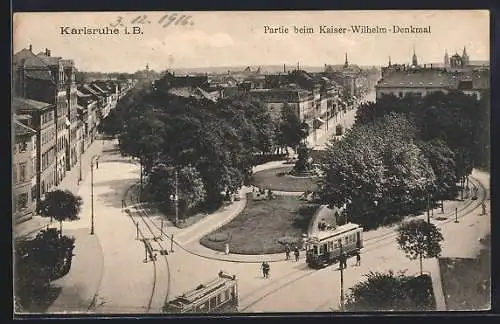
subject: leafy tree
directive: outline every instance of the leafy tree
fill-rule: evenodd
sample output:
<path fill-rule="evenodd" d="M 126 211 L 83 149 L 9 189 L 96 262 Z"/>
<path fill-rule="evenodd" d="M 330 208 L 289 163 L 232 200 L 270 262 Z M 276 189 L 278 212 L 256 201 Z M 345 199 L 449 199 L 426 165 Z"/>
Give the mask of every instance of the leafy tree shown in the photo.
<path fill-rule="evenodd" d="M 428 159 L 436 178 L 436 182 L 432 192 L 432 197 L 437 200 L 444 200 L 456 197 L 457 191 L 456 184 L 458 179 L 457 176 L 455 161 L 455 154 L 446 144 L 443 140 L 436 139 L 426 142 L 420 140 L 417 144 L 427 159 Z"/>
<path fill-rule="evenodd" d="M 179 202 L 179 206 L 183 206 L 180 210 L 181 216 L 185 216 L 189 209 L 193 208 L 205 199 L 206 192 L 201 178 L 198 171 L 193 166 L 186 166 L 179 169 L 177 173 L 177 180 L 175 179 L 175 166 L 169 166 L 163 163 L 159 163 L 154 166 L 150 175 L 149 176 L 149 187 L 156 199 L 171 208 L 175 207 L 171 201 L 170 196 L 175 194 L 175 186 L 177 181 Z"/>
<path fill-rule="evenodd" d="M 422 207 L 428 187 L 434 180 L 432 169 L 427 161 L 413 141 L 415 131 L 411 121 L 400 115 L 388 115 L 374 123 L 363 125 L 357 125 L 347 133 L 343 140 L 337 140 L 333 139 L 327 147 L 327 156 L 322 166 L 323 176 L 319 181 L 319 189 L 318 194 L 323 202 L 340 209 L 346 206 L 347 219 L 359 223 L 368 228 L 390 221 L 405 213 L 415 211 Z"/>
<path fill-rule="evenodd" d="M 365 275 L 366 280 L 358 283 L 352 287 L 346 297 L 345 306 L 346 310 L 351 311 L 383 311 L 406 310 L 411 309 L 411 303 L 402 285 L 408 278 L 402 273 L 395 275 L 392 270 L 387 273 L 371 272 Z"/>
<path fill-rule="evenodd" d="M 422 219 L 415 219 L 410 221 L 402 223 L 398 229 L 398 235 L 397 242 L 400 248 L 406 255 L 409 259 L 414 260 L 419 258 L 420 264 L 420 271 L 422 275 L 422 258 L 431 258 L 438 257 L 441 252 L 441 243 L 443 237 L 439 229 L 434 224 L 429 223 Z"/>
<path fill-rule="evenodd" d="M 428 310 L 435 309 L 435 302 L 433 299 L 432 282 L 428 276 L 413 277 L 404 275 L 403 271 L 396 275 L 392 270 L 387 273 L 371 272 L 365 275 L 366 280 L 358 283 L 352 287 L 347 295 L 345 306 L 346 310 L 351 311 L 403 311 Z"/>
<path fill-rule="evenodd" d="M 297 113 L 289 104 L 285 103 L 282 109 L 281 114 L 281 121 L 279 127 L 281 134 L 282 145 L 288 147 L 295 149 L 300 143 L 304 139 L 308 136 L 309 131 L 309 127 L 307 123 L 301 122 Z"/>
<path fill-rule="evenodd" d="M 60 226 L 60 235 L 62 235 L 62 222 L 65 221 L 70 220 L 70 221 L 79 219 L 79 215 L 81 208 L 83 202 L 81 197 L 75 195 L 68 190 L 54 190 L 46 193 L 45 199 L 41 201 L 40 206 L 40 212 L 41 216 L 53 218 L 59 222 Z"/>
<path fill-rule="evenodd" d="M 54 280 L 67 273 L 71 265 L 75 239 L 67 236 L 60 236 L 57 229 L 51 228 L 49 229 L 40 231 L 34 239 L 26 240 L 20 240 L 15 243 L 15 260 L 14 264 L 15 294 L 21 306 L 29 306 L 30 301 L 43 293 L 44 289 L 49 286 L 50 281 Z"/>
<path fill-rule="evenodd" d="M 122 125 L 121 119 L 119 113 L 120 113 L 116 108 L 112 110 L 111 110 L 107 117 L 102 120 L 98 127 L 100 132 L 107 134 L 114 137 L 115 136 L 120 132 Z"/>

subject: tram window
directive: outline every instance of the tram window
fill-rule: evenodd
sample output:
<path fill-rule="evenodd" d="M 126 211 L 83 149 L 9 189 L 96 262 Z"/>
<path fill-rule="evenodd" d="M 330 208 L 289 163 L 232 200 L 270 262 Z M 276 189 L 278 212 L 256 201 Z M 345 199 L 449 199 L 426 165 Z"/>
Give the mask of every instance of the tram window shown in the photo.
<path fill-rule="evenodd" d="M 222 300 L 223 302 L 223 294 L 219 294 L 218 296 L 217 294 L 217 303 L 218 305 L 221 304 Z"/>
<path fill-rule="evenodd" d="M 210 309 L 214 309 L 217 305 L 217 303 L 216 296 L 215 296 L 211 298 L 210 299 Z"/>
<path fill-rule="evenodd" d="M 313 247 L 313 252 L 314 254 L 318 254 L 318 248 L 315 244 Z"/>
<path fill-rule="evenodd" d="M 333 243 L 331 240 L 329 243 L 328 241 L 329 249 L 328 248 L 329 251 L 333 250 Z"/>
<path fill-rule="evenodd" d="M 334 247 L 336 250 L 339 246 L 339 244 L 337 243 L 336 244 L 335 242 Z"/>
<path fill-rule="evenodd" d="M 199 311 L 203 312 L 208 311 L 209 307 L 209 302 L 208 300 L 202 304 L 201 303 L 198 307 Z"/>
<path fill-rule="evenodd" d="M 225 298 L 227 301 L 230 297 L 230 292 L 231 291 L 227 290 L 225 292 Z"/>
<path fill-rule="evenodd" d="M 345 244 L 348 244 L 348 237 L 347 236 L 343 239 L 345 240 Z"/>

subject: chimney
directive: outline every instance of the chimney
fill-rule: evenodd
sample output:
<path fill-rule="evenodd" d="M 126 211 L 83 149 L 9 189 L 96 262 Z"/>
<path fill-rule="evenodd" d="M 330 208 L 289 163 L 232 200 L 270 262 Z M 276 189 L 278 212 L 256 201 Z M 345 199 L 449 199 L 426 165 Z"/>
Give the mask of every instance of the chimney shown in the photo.
<path fill-rule="evenodd" d="M 32 52 L 32 44 L 29 44 L 29 51 Z"/>
<path fill-rule="evenodd" d="M 45 54 L 50 57 L 51 53 L 51 51 L 50 50 L 46 48 L 45 50 Z"/>

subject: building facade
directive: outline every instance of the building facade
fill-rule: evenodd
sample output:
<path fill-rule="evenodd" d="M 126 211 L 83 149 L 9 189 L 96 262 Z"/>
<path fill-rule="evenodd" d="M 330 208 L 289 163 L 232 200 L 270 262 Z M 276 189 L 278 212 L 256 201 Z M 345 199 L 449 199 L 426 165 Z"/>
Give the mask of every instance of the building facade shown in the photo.
<path fill-rule="evenodd" d="M 36 131 L 25 125 L 14 117 L 14 131 L 12 171 L 13 173 L 13 211 L 14 223 L 19 223 L 32 217 L 36 207 L 36 158 L 37 154 L 36 145 Z M 30 118 L 25 118 L 28 124 Z"/>
<path fill-rule="evenodd" d="M 76 165 L 79 159 L 79 145 L 77 133 L 78 123 L 77 94 L 77 89 L 75 81 L 75 73 L 74 62 L 71 60 L 62 60 L 62 63 L 64 71 L 64 81 L 66 94 L 67 108 L 67 118 L 69 121 L 68 137 L 69 147 L 69 157 L 66 161 L 66 169 L 69 170 Z"/>
<path fill-rule="evenodd" d="M 12 104 L 15 112 L 19 115 L 26 115 L 30 116 L 29 121 L 22 121 L 29 124 L 28 126 L 36 132 L 36 160 L 34 164 L 36 165 L 36 188 L 32 194 L 35 197 L 37 204 L 45 197 L 45 193 L 53 189 L 56 184 L 56 134 L 55 111 L 55 107 L 51 104 L 23 98 L 14 97 Z"/>

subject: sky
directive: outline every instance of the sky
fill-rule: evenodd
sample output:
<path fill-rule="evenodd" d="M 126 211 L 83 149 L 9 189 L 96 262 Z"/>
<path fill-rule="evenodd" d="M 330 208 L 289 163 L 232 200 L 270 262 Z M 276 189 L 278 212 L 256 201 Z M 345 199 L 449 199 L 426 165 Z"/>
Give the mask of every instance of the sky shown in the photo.
<path fill-rule="evenodd" d="M 241 12 L 71 12 L 45 13 L 15 13 L 13 21 L 13 53 L 32 45 L 35 54 L 49 47 L 52 55 L 74 60 L 78 70 L 108 72 L 134 72 L 147 66 L 155 70 L 220 66 L 296 65 L 299 61 L 302 66 L 322 66 L 326 64 L 343 64 L 347 52 L 350 64 L 386 66 L 390 55 L 392 63 L 410 63 L 414 48 L 420 62 L 443 62 L 445 49 L 451 55 L 457 51 L 460 55 L 465 45 L 471 60 L 488 60 L 490 51 L 489 12 L 484 10 L 464 10 L 414 11 L 293 11 Z M 61 28 L 105 28 L 117 25 L 118 19 L 122 24 L 117 26 L 119 34 L 89 35 L 61 34 Z M 387 27 L 388 33 L 355 34 L 349 31 L 355 25 Z M 430 27 L 431 33 L 400 34 L 392 32 L 394 26 Z M 319 25 L 348 28 L 345 34 L 319 34 Z M 288 27 L 288 33 L 265 33 L 266 26 L 271 28 Z M 294 27 L 313 27 L 314 33 L 302 34 L 294 33 Z M 131 32 L 133 26 L 141 26 L 141 34 L 124 34 L 124 28 Z M 144 24 L 133 23 L 134 18 L 145 15 Z M 163 25 L 176 17 L 185 23 Z M 189 16 L 187 20 L 180 19 L 181 15 Z"/>

